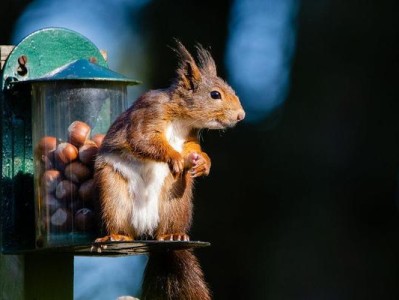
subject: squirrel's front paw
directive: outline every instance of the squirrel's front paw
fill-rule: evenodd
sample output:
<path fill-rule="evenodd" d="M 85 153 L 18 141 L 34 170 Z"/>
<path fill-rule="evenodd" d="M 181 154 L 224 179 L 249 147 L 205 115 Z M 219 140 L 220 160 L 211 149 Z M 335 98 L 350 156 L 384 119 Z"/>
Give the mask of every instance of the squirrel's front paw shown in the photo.
<path fill-rule="evenodd" d="M 183 172 L 184 166 L 184 160 L 182 156 L 177 152 L 170 157 L 170 158 L 167 163 L 168 163 L 169 168 L 173 176 L 175 177 Z"/>
<path fill-rule="evenodd" d="M 195 152 L 190 152 L 186 158 L 186 166 L 190 169 L 189 172 L 191 175 L 191 177 L 207 176 L 209 174 L 211 165 L 210 160 L 207 154 L 203 152 L 199 153 Z"/>

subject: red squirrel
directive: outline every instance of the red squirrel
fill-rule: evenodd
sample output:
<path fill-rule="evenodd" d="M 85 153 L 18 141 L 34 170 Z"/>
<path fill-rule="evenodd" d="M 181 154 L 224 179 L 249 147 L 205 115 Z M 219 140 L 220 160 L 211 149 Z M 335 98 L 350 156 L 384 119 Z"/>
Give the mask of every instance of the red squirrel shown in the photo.
<path fill-rule="evenodd" d="M 140 96 L 129 108 L 116 119 L 109 129 L 103 141 L 95 162 L 95 177 L 99 190 L 103 221 L 108 235 L 96 240 L 97 242 L 134 240 L 143 238 L 161 240 L 189 240 L 188 232 L 192 221 L 192 194 L 193 182 L 196 177 L 209 175 L 211 161 L 207 154 L 200 149 L 199 136 L 200 129 L 223 129 L 231 127 L 245 118 L 245 113 L 233 89 L 217 75 L 215 63 L 210 53 L 200 45 L 197 45 L 198 63 L 181 43 L 177 41 L 176 53 L 180 57 L 175 79 L 169 88 L 149 91 Z M 190 249 L 150 254 L 144 278 L 142 299 L 212 299 L 198 261 Z"/>

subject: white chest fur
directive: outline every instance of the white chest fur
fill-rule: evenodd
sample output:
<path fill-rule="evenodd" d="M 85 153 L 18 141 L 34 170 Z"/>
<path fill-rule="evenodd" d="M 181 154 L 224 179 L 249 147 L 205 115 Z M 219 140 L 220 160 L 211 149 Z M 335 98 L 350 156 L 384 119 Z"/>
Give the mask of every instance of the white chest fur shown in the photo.
<path fill-rule="evenodd" d="M 128 191 L 131 198 L 125 201 L 133 201 L 133 208 L 131 224 L 138 235 L 147 234 L 152 235 L 158 226 L 159 220 L 159 204 L 160 194 L 166 177 L 170 172 L 167 164 L 162 162 L 148 161 L 144 161 L 136 159 L 132 159 L 127 162 L 117 155 L 109 154 L 103 158 L 108 164 L 112 165 L 114 170 L 122 175 L 128 181 Z M 165 132 L 165 136 L 169 143 L 176 151 L 181 152 L 188 133 L 187 129 L 184 128 L 183 124 L 177 123 L 172 123 L 167 128 Z M 123 205 L 123 201 L 116 201 L 121 205 Z"/>
<path fill-rule="evenodd" d="M 170 144 L 176 151 L 181 152 L 183 148 L 183 145 L 187 138 L 189 131 L 189 127 L 184 122 L 180 121 L 175 121 L 177 122 L 170 123 L 167 127 L 165 133 L 166 138 Z"/>

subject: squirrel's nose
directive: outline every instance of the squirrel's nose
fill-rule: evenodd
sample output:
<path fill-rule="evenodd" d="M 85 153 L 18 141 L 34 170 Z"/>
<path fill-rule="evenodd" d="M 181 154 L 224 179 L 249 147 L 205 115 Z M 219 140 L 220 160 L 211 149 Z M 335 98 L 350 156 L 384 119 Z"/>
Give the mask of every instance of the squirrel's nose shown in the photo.
<path fill-rule="evenodd" d="M 245 117 L 245 111 L 241 110 L 243 111 L 240 111 L 237 115 L 237 121 L 240 121 L 244 119 Z"/>

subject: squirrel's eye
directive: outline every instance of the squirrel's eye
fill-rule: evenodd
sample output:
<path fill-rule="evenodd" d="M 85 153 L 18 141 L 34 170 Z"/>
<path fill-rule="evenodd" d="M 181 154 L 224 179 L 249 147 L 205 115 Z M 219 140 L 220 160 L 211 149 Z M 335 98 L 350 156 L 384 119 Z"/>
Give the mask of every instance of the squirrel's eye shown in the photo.
<path fill-rule="evenodd" d="M 211 91 L 210 95 L 212 99 L 221 99 L 221 94 L 217 91 Z"/>

